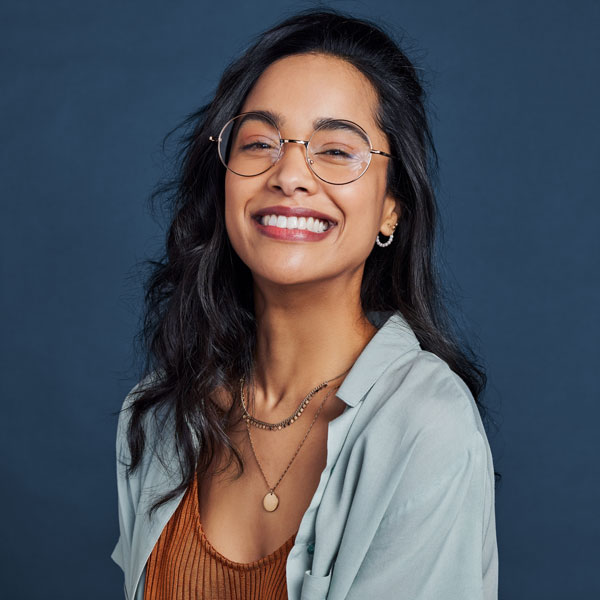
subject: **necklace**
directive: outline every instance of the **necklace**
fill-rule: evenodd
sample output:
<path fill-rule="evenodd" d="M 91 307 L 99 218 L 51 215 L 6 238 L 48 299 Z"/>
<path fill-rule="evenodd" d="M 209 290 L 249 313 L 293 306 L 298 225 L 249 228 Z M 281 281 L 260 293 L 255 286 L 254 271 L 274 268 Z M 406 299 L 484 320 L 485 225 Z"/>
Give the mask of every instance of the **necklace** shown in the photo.
<path fill-rule="evenodd" d="M 301 415 L 313 396 L 319 391 L 328 385 L 332 381 L 346 374 L 350 369 L 347 370 L 335 377 L 325 381 L 313 388 L 304 398 L 299 405 L 294 413 L 289 417 L 277 423 L 270 423 L 257 419 L 250 414 L 246 408 L 244 391 L 245 375 L 240 380 L 240 394 L 243 412 L 242 418 L 248 423 L 249 422 L 256 427 L 261 429 L 276 430 L 280 430 L 294 423 Z"/>
<path fill-rule="evenodd" d="M 275 494 L 275 490 L 289 469 L 305 441 L 313 426 L 325 402 L 333 391 L 338 389 L 340 386 L 338 385 L 327 392 L 312 421 L 307 431 L 283 473 L 275 485 L 272 488 L 268 482 L 261 464 L 256 453 L 252 439 L 250 429 L 250 425 L 248 420 L 246 420 L 247 429 L 252 451 L 269 491 L 263 498 L 263 506 L 266 511 L 271 512 L 275 511 L 279 504 L 279 497 Z"/>

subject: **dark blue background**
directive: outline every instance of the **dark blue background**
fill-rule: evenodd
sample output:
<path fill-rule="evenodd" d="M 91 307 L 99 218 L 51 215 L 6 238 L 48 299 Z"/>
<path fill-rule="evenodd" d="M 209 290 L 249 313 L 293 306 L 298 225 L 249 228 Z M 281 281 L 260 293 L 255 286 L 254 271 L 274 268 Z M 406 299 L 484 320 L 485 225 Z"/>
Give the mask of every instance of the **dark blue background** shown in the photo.
<path fill-rule="evenodd" d="M 160 147 L 162 136 L 210 95 L 224 66 L 261 30 L 302 3 L 256 0 L 252 2 L 3 2 L 0 15 L 2 266 L 2 433 L 0 443 L 2 476 L 0 560 L 4 598 L 120 598 L 123 576 L 108 557 L 118 536 L 114 463 L 115 411 L 134 382 L 132 341 L 140 309 L 141 290 L 134 266 L 161 246 L 163 233 L 146 211 L 146 198 L 163 171 Z M 488 364 L 490 379 L 487 401 L 497 412 L 501 432 L 489 436 L 503 481 L 497 492 L 497 526 L 500 555 L 500 595 L 504 600 L 590 598 L 600 591 L 598 568 L 600 486 L 597 475 L 598 433 L 599 248 L 598 163 L 600 90 L 597 76 L 600 18 L 598 1 L 397 1 L 328 3 L 405 31 L 409 52 L 427 72 L 435 137 L 441 160 L 439 200 L 446 230 L 440 248 L 468 330 Z"/>

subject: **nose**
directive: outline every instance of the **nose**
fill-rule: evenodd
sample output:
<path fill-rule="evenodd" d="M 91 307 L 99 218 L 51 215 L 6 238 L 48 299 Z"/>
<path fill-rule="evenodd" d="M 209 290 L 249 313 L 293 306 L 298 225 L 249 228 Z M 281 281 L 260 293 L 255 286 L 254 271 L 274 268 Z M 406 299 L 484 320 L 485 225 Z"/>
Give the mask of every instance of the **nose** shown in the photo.
<path fill-rule="evenodd" d="M 276 164 L 270 169 L 270 173 L 268 184 L 270 188 L 282 191 L 286 196 L 290 196 L 299 191 L 307 193 L 313 193 L 318 187 L 317 179 L 312 172 L 307 163 L 306 156 L 306 143 L 300 140 L 286 139 L 282 141 L 282 152 L 280 157 Z"/>

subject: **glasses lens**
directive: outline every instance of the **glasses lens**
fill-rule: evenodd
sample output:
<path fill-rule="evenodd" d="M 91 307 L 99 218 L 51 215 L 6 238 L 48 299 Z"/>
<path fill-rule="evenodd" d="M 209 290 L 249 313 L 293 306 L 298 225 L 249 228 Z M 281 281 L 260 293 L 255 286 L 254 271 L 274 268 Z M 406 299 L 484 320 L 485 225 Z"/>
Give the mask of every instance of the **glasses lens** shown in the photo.
<path fill-rule="evenodd" d="M 348 183 L 357 179 L 365 172 L 369 165 L 371 157 L 371 147 L 368 136 L 360 127 L 348 121 L 334 120 L 325 123 L 314 132 L 308 147 L 308 151 L 311 167 L 317 176 L 328 182 L 336 184 Z"/>
<path fill-rule="evenodd" d="M 227 123 L 220 135 L 219 154 L 224 165 L 236 174 L 244 176 L 252 176 L 260 174 L 267 170 L 277 161 L 280 151 L 280 141 L 279 133 L 274 124 L 263 115 L 256 113 L 247 113 L 236 117 Z"/>

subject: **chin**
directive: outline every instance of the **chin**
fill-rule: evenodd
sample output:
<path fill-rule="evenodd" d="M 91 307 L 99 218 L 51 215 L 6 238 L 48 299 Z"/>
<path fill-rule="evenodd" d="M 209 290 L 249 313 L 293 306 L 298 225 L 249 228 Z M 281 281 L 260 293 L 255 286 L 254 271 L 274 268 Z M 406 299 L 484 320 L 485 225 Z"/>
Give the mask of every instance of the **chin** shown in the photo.
<path fill-rule="evenodd" d="M 254 278 L 269 284 L 271 285 L 286 286 L 304 285 L 323 281 L 327 277 L 320 276 L 315 273 L 307 273 L 306 270 L 297 273 L 293 271 L 267 270 L 268 271 L 254 272 L 253 273 Z"/>

